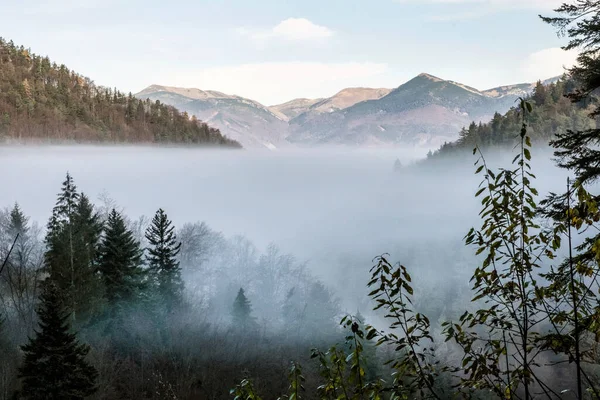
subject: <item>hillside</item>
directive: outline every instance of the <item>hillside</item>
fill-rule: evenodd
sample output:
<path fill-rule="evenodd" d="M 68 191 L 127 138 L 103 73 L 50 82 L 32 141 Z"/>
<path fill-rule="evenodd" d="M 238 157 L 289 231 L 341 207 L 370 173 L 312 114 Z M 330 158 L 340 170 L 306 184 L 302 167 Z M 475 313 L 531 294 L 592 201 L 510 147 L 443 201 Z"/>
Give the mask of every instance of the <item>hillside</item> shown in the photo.
<path fill-rule="evenodd" d="M 271 110 L 283 114 L 288 120 L 292 119 L 305 112 L 309 110 L 310 107 L 316 103 L 320 102 L 324 99 L 312 99 L 301 98 L 297 99 L 294 99 L 285 103 L 271 106 L 268 108 Z"/>
<path fill-rule="evenodd" d="M 482 121 L 488 120 L 497 111 L 504 113 L 514 104 L 514 100 L 526 90 L 524 85 L 514 85 L 521 90 L 495 89 L 486 93 L 459 83 L 445 80 L 428 74 L 421 74 L 379 99 L 363 101 L 342 110 L 317 115 L 308 113 L 302 114 L 290 121 L 290 141 L 298 143 L 313 144 L 323 144 L 328 143 L 362 145 L 421 145 L 438 146 L 447 141 L 456 139 L 460 128 L 468 124 L 471 120 Z"/>
<path fill-rule="evenodd" d="M 219 129 L 226 135 L 247 147 L 275 149 L 291 145 L 311 146 L 337 144 L 357 146 L 424 146 L 435 148 L 457 139 L 461 129 L 472 121 L 481 122 L 489 121 L 496 112 L 503 114 L 513 107 L 517 98 L 530 95 L 536 84 L 527 83 L 498 87 L 482 91 L 457 82 L 446 80 L 423 73 L 395 89 L 347 88 L 326 99 L 295 99 L 285 103 L 267 107 L 256 101 L 238 96 L 214 91 L 153 85 L 136 94 L 138 98 L 156 100 L 176 107 Z M 552 78 L 547 84 L 557 80 Z"/>
<path fill-rule="evenodd" d="M 528 117 L 528 133 L 532 141 L 545 146 L 558 132 L 564 132 L 568 130 L 582 130 L 595 128 L 596 122 L 589 117 L 589 106 L 582 103 L 572 103 L 565 95 L 573 91 L 574 85 L 570 79 L 564 78 L 550 80 L 545 83 L 539 82 L 534 88 L 532 93 L 526 97 L 533 105 L 533 111 Z M 522 116 L 517 108 L 513 107 L 503 115 L 496 113 L 488 123 L 480 123 L 472 122 L 460 131 L 458 140 L 443 144 L 439 149 L 428 156 L 429 159 L 437 159 L 470 151 L 476 146 L 484 149 L 493 148 L 511 148 L 517 143 L 522 121 Z"/>
<path fill-rule="evenodd" d="M 28 141 L 67 142 L 191 143 L 205 145 L 240 147 L 238 143 L 223 136 L 220 132 L 186 113 L 160 102 L 145 101 L 112 89 L 95 85 L 91 79 L 82 76 L 64 66 L 51 62 L 49 58 L 33 54 L 29 50 L 0 38 L 0 141 Z"/>
<path fill-rule="evenodd" d="M 337 93 L 333 96 L 322 100 L 310 106 L 307 112 L 316 113 L 330 113 L 336 111 L 345 109 L 363 101 L 380 99 L 390 93 L 392 89 L 378 88 L 346 88 Z"/>
<path fill-rule="evenodd" d="M 268 148 L 272 149 L 286 146 L 287 126 L 288 117 L 278 111 L 272 110 L 255 101 L 238 96 L 225 94 L 221 92 L 153 85 L 134 95 L 143 100 L 159 101 L 176 107 L 219 129 L 229 137 L 237 141 L 246 147 Z"/>

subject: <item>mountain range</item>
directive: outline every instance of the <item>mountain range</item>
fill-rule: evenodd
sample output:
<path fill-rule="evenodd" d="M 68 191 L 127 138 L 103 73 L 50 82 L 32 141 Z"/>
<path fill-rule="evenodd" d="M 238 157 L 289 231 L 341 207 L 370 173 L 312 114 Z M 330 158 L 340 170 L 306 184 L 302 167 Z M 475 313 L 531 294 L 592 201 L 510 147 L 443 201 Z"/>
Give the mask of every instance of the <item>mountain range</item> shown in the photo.
<path fill-rule="evenodd" d="M 176 107 L 220 130 L 223 134 L 249 148 L 263 147 L 274 149 L 292 145 L 307 146 L 337 144 L 367 146 L 388 146 L 393 145 L 438 147 L 445 142 L 455 140 L 461 128 L 473 121 L 488 122 L 496 112 L 503 114 L 513 106 L 517 98 L 531 93 L 536 84 L 526 83 L 499 87 L 481 91 L 460 83 L 442 79 L 429 74 L 423 73 L 394 89 L 376 88 L 346 88 L 329 98 L 315 99 L 295 99 L 285 103 L 268 107 L 256 101 L 239 96 L 213 91 L 153 85 L 136 94 L 138 98 L 156 100 Z M 557 80 L 553 78 L 544 83 Z"/>

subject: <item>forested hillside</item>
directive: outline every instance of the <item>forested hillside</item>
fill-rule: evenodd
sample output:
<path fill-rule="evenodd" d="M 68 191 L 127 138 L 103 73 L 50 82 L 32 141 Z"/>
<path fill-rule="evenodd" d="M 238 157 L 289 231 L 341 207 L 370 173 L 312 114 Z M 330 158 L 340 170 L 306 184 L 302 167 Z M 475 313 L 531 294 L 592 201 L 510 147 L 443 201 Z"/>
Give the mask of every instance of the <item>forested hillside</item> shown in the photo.
<path fill-rule="evenodd" d="M 246 236 L 227 237 L 203 223 L 187 223 L 176 228 L 164 210 L 159 209 L 152 218 L 129 219 L 113 201 L 96 206 L 76 185 L 68 173 L 44 232 L 18 204 L 0 211 L 0 355 L 0 399 L 82 399 L 96 391 L 95 399 L 226 399 L 235 383 L 247 375 L 246 368 L 263 383 L 260 388 L 272 393 L 282 393 L 286 387 L 286 372 L 278 367 L 288 363 L 288 356 L 309 364 L 310 346 L 326 346 L 342 337 L 336 325 L 341 308 L 328 287 L 310 273 L 306 265 L 271 245 L 261 252 Z M 64 378 L 66 387 L 77 386 L 77 395 L 66 396 L 64 387 L 47 383 L 50 375 Z M 316 367 L 306 371 L 315 382 L 318 372 Z"/>
<path fill-rule="evenodd" d="M 188 143 L 236 147 L 241 147 L 238 143 L 223 136 L 219 131 L 175 108 L 156 101 L 141 100 L 116 90 L 95 85 L 93 81 L 70 70 L 64 65 L 57 65 L 48 58 L 33 54 L 29 50 L 0 38 L 0 141 L 18 141 L 41 140 L 51 142 L 105 142 Z"/>
<path fill-rule="evenodd" d="M 533 106 L 532 112 L 527 116 L 529 127 L 529 134 L 533 142 L 546 144 L 558 134 L 570 130 L 576 131 L 594 128 L 597 123 L 589 117 L 591 104 L 595 102 L 594 98 L 578 103 L 573 103 L 566 95 L 573 92 L 576 86 L 575 82 L 566 76 L 554 83 L 544 84 L 538 82 L 533 93 L 527 99 Z M 476 146 L 483 148 L 499 147 L 504 148 L 510 148 L 518 143 L 522 117 L 518 107 L 513 107 L 504 115 L 496 113 L 490 122 L 477 124 L 473 122 L 467 127 L 463 128 L 457 141 L 443 144 L 434 154 L 429 153 L 429 158 L 436 158 L 443 157 L 466 151 L 470 151 Z"/>

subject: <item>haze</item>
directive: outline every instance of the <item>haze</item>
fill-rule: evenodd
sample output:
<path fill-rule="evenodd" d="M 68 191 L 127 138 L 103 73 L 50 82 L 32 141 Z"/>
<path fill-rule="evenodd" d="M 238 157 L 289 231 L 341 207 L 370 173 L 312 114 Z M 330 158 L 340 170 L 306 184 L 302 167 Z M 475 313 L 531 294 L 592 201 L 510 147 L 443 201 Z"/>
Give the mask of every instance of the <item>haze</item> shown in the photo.
<path fill-rule="evenodd" d="M 470 255 L 473 249 L 463 249 L 462 237 L 477 220 L 480 204 L 473 196 L 481 178 L 473 175 L 475 157 L 424 169 L 409 168 L 409 164 L 423 157 L 424 150 L 353 149 L 292 150 L 279 152 L 210 150 L 144 147 L 63 147 L 0 147 L 0 170 L 19 172 L 4 174 L 4 190 L 0 192 L 0 205 L 8 207 L 17 201 L 28 215 L 43 226 L 47 221 L 66 171 L 70 171 L 79 189 L 102 207 L 107 197 L 133 221 L 142 216 L 151 217 L 160 206 L 165 209 L 179 229 L 183 224 L 203 221 L 227 237 L 243 235 L 263 252 L 271 242 L 300 260 L 308 260 L 308 268 L 333 288 L 348 310 L 353 312 L 360 303 L 364 310 L 365 278 L 373 257 L 386 252 L 415 270 L 417 274 L 440 282 L 456 273 L 454 266 L 463 264 L 460 257 L 449 262 L 445 250 Z M 536 186 L 542 194 L 551 189 L 560 190 L 564 185 L 565 173 L 554 167 L 548 153 L 542 151 L 533 168 L 539 179 Z M 510 154 L 490 157 L 498 164 L 508 166 Z M 395 159 L 400 159 L 406 168 L 394 174 L 393 167 Z M 466 275 L 473 265 L 463 265 Z M 348 292 L 350 286 L 357 292 Z"/>

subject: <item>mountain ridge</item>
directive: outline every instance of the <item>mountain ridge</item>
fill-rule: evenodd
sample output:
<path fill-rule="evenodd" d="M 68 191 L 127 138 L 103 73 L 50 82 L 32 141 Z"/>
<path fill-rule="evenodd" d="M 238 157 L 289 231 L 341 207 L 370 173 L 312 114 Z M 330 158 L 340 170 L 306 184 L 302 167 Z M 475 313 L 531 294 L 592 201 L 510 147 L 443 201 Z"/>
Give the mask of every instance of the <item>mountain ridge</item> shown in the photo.
<path fill-rule="evenodd" d="M 238 143 L 224 136 L 216 129 L 165 103 L 141 100 L 117 90 L 96 85 L 92 80 L 50 60 L 48 56 L 41 56 L 0 37 L 0 142 L 85 143 L 143 143 L 180 144 L 240 147 Z"/>
<path fill-rule="evenodd" d="M 155 85 L 149 86 L 135 96 L 147 96 L 178 107 L 206 122 L 211 123 L 244 146 L 274 148 L 297 145 L 345 144 L 352 145 L 374 144 L 379 145 L 410 145 L 437 146 L 446 141 L 456 139 L 461 128 L 469 124 L 472 120 L 486 122 L 497 112 L 504 113 L 513 106 L 516 99 L 527 95 L 533 91 L 535 83 L 505 85 L 483 90 L 423 72 L 394 89 L 360 87 L 344 88 L 330 97 L 319 99 L 297 98 L 281 104 L 266 106 L 254 100 L 216 91 Z M 557 81 L 556 77 L 543 82 Z"/>

